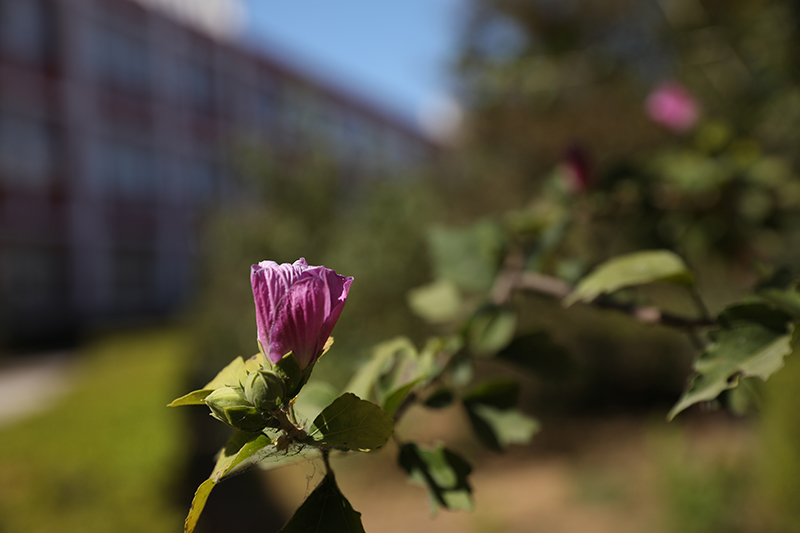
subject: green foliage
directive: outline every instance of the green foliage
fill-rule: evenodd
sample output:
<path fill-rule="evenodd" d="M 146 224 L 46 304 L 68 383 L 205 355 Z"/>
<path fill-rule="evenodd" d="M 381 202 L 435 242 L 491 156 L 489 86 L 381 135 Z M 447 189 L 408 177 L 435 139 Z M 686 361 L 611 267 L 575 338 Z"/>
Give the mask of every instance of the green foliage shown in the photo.
<path fill-rule="evenodd" d="M 424 385 L 439 369 L 434 359 L 436 354 L 435 347 L 436 341 L 420 354 L 409 338 L 399 337 L 380 344 L 373 348 L 371 360 L 362 366 L 345 389 L 365 398 L 373 398 L 386 410 L 393 414 L 413 390 Z"/>
<path fill-rule="evenodd" d="M 308 442 L 318 446 L 334 447 L 350 450 L 368 451 L 383 446 L 393 434 L 394 422 L 390 415 L 375 404 L 361 399 L 351 393 L 345 393 L 337 399 L 320 413 L 312 424 L 308 436 Z"/>
<path fill-rule="evenodd" d="M 210 494 L 215 486 L 226 479 L 242 473 L 256 465 L 263 469 L 271 469 L 314 456 L 317 452 L 310 448 L 303 448 L 295 446 L 290 450 L 279 449 L 272 437 L 263 433 L 253 433 L 242 431 L 238 431 L 231 436 L 225 445 L 220 451 L 217 461 L 208 479 L 201 484 L 196 491 L 188 514 L 185 521 L 184 529 L 185 533 L 193 533 Z"/>
<path fill-rule="evenodd" d="M 469 511 L 473 509 L 472 490 L 467 480 L 472 468 L 462 457 L 441 445 L 431 449 L 421 447 L 412 443 L 402 445 L 398 460 L 399 464 L 408 474 L 412 481 L 427 488 L 431 507 L 434 513 L 441 507 L 454 511 L 459 510 Z"/>
<path fill-rule="evenodd" d="M 794 326 L 789 324 L 788 316 L 779 312 L 776 317 L 765 306 L 744 304 L 726 309 L 719 317 L 723 327 L 708 333 L 712 343 L 706 351 L 697 358 L 694 365 L 696 374 L 687 390 L 668 415 L 669 420 L 692 404 L 713 399 L 725 390 L 736 387 L 741 377 L 758 377 L 764 381 L 782 367 L 784 357 L 792 352 L 791 342 Z"/>
<path fill-rule="evenodd" d="M 349 502 L 340 491 L 333 475 L 329 474 L 322 481 L 301 506 L 280 533 L 365 533 L 360 518 L 361 514 L 353 509 Z"/>
<path fill-rule="evenodd" d="M 684 285 L 692 285 L 693 277 L 682 259 L 674 253 L 664 250 L 633 253 L 613 258 L 599 266 L 588 276 L 580 281 L 574 290 L 564 301 L 565 305 L 571 305 L 578 301 L 591 302 L 602 294 L 608 294 L 623 288 L 657 282 L 668 282 Z"/>
<path fill-rule="evenodd" d="M 266 424 L 259 437 L 267 442 L 240 464 L 277 464 L 302 450 L 322 448 L 326 464 L 331 449 L 358 450 L 382 446 L 414 403 L 436 409 L 460 403 L 480 441 L 495 452 L 530 441 L 539 424 L 519 410 L 519 385 L 505 379 L 472 383 L 485 364 L 500 372 L 508 364 L 527 370 L 545 387 L 587 369 L 643 393 L 656 386 L 678 396 L 661 371 L 646 383 L 637 372 L 658 355 L 688 352 L 664 348 L 670 341 L 629 343 L 628 331 L 640 326 L 596 314 L 624 312 L 638 322 L 673 327 L 691 340 L 697 352 L 694 379 L 669 414 L 670 418 L 695 403 L 713 401 L 727 390 L 730 403 L 744 405 L 743 385 L 768 378 L 783 365 L 800 313 L 800 298 L 791 283 L 762 283 L 753 290 L 744 270 L 800 260 L 800 188 L 797 183 L 796 127 L 800 122 L 794 54 L 797 35 L 786 28 L 799 18 L 782 0 L 763 8 L 748 0 L 729 6 L 704 3 L 695 19 L 681 21 L 677 2 L 660 3 L 665 18 L 653 21 L 650 3 L 580 2 L 559 9 L 540 2 L 479 0 L 468 25 L 460 70 L 469 117 L 463 150 L 455 152 L 437 185 L 388 185 L 364 194 L 357 203 L 339 196 L 334 171 L 323 162 L 258 179 L 253 209 L 224 215 L 215 229 L 205 331 L 208 360 L 253 343 L 252 312 L 246 283 L 227 285 L 256 258 L 293 259 L 301 255 L 355 275 L 360 285 L 347 304 L 353 323 L 342 322 L 346 361 L 326 358 L 319 363 L 331 383 L 309 382 L 310 369 L 301 374 L 288 358 L 273 369 L 236 367 L 236 379 L 225 378 L 173 402 L 175 406 L 234 399 L 216 415 L 234 426 L 243 423 L 231 415 L 258 414 Z M 434 508 L 471 509 L 470 466 L 442 445 L 430 450 L 411 442 L 401 446 L 399 462 L 412 478 L 428 487 Z M 647 122 L 641 107 L 654 80 L 672 78 L 671 64 L 693 94 L 703 99 L 703 115 L 692 131 L 667 133 Z M 285 530 L 321 527 L 313 506 L 331 504 L 348 530 L 361 530 L 359 518 L 340 493 L 330 471 Z M 421 345 L 425 330 L 398 304 L 404 294 L 411 310 L 441 336 Z M 371 345 L 400 331 L 410 334 L 376 345 L 362 366 L 353 372 L 355 361 Z M 715 510 L 711 519 L 697 514 L 696 522 L 709 529 L 729 527 Z M 433 279 L 426 280 L 419 260 L 426 237 Z M 621 344 L 631 344 L 621 365 L 607 365 Z M 281 377 L 284 391 L 271 387 L 259 372 L 271 372 Z M 601 297 L 636 287 L 634 299 Z M 433 219 L 468 222 L 424 229 Z M 583 374 L 563 388 L 573 390 L 592 379 Z M 680 356 L 663 365 L 668 374 L 680 369 Z M 691 495 L 680 504 L 693 516 Z M 728 508 L 728 494 L 722 490 L 719 508 Z M 534 191 L 536 197 L 525 207 L 519 201 Z M 556 304 L 587 303 L 565 311 Z M 725 483 L 712 482 L 707 490 L 713 494 Z M 718 317 L 706 311 L 729 305 Z M 565 341 L 574 356 L 550 339 Z M 303 416 L 315 417 L 307 432 Z M 473 218 L 499 208 L 506 212 Z M 682 257 L 700 270 L 691 272 Z M 208 484 L 197 497 L 207 498 Z"/>
<path fill-rule="evenodd" d="M 463 403 L 474 431 L 479 438 L 488 448 L 499 452 L 503 451 L 511 444 L 527 444 L 539 429 L 539 423 L 535 420 L 513 408 L 518 404 L 519 386 L 516 381 L 502 380 L 486 382 L 475 386 L 462 397 Z"/>

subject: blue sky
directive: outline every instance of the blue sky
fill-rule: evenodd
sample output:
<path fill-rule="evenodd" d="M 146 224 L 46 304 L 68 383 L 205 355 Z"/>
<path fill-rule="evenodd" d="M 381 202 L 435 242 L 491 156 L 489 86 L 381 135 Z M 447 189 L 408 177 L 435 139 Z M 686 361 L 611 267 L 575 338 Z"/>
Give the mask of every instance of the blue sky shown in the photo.
<path fill-rule="evenodd" d="M 429 109 L 450 92 L 448 68 L 456 49 L 459 19 L 465 0 L 244 0 L 249 14 L 245 37 L 259 46 L 266 47 L 325 80 L 329 80 L 415 122 L 422 110 Z"/>

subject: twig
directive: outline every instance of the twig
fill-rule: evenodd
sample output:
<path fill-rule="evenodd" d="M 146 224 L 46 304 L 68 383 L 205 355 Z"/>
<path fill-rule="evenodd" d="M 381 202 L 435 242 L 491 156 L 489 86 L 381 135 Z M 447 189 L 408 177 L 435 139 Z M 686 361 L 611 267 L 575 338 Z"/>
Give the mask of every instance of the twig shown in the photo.
<path fill-rule="evenodd" d="M 654 306 L 642 306 L 617 302 L 607 298 L 598 298 L 589 304 L 596 307 L 614 309 L 630 315 L 640 322 L 648 324 L 659 324 L 682 329 L 691 329 L 716 326 L 717 322 L 705 312 L 701 318 L 691 318 L 666 312 Z M 514 289 L 529 291 L 561 300 L 572 292 L 572 287 L 560 279 L 534 272 L 526 272 L 510 273 L 502 272 L 500 278 L 506 276 L 515 280 Z"/>

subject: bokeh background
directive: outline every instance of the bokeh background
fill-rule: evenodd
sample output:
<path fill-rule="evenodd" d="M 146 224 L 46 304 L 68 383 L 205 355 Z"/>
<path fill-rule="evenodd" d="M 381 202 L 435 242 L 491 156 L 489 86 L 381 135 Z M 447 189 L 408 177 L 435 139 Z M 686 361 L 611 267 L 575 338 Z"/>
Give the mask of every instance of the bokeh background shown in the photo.
<path fill-rule="evenodd" d="M 207 475 L 228 431 L 199 408 L 166 409 L 168 401 L 203 384 L 232 357 L 255 353 L 255 321 L 249 282 L 249 265 L 266 258 L 286 263 L 302 256 L 356 278 L 330 354 L 316 367 L 315 378 L 341 387 L 377 342 L 403 334 L 418 342 L 440 330 L 417 317 L 407 305 L 407 292 L 434 279 L 430 233 L 500 218 L 526 224 L 548 252 L 536 269 L 572 283 L 595 264 L 615 254 L 646 248 L 678 249 L 697 272 L 700 292 L 713 313 L 783 266 L 789 276 L 800 264 L 800 186 L 797 149 L 800 138 L 799 7 L 789 0 L 444 0 L 381 6 L 360 2 L 176 0 L 0 0 L 0 533 L 66 531 L 179 532 L 194 489 Z M 430 515 L 423 490 L 408 484 L 395 464 L 394 446 L 366 456 L 337 458 L 339 482 L 369 531 L 726 532 L 800 532 L 800 366 L 791 355 L 786 368 L 765 384 L 749 383 L 748 394 L 690 411 L 668 424 L 663 419 L 691 371 L 692 346 L 684 335 L 585 307 L 566 310 L 544 297 L 520 299 L 521 329 L 547 328 L 568 355 L 547 373 L 523 374 L 525 410 L 543 421 L 533 444 L 500 455 L 480 449 L 458 410 L 411 411 L 398 431 L 428 443 L 444 440 L 474 463 L 475 513 Z M 215 489 L 197 531 L 278 530 L 319 479 L 319 465 L 302 464 L 239 476 Z M 692 302 L 655 286 L 647 296 L 670 310 L 692 313 Z M 558 236 L 542 230 L 568 215 L 573 222 Z M 652 99 L 667 94 L 661 109 Z"/>

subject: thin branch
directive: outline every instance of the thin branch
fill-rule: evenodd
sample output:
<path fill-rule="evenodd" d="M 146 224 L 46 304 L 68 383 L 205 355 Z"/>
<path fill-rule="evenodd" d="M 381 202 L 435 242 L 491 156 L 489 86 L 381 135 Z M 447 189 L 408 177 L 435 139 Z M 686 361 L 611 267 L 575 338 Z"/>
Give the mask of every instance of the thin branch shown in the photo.
<path fill-rule="evenodd" d="M 692 299 L 701 315 L 704 319 L 711 320 L 711 316 L 709 311 L 696 285 L 693 283 L 689 289 Z"/>
<path fill-rule="evenodd" d="M 648 324 L 659 324 L 682 329 L 690 329 L 715 326 L 717 322 L 706 314 L 700 318 L 687 317 L 666 312 L 654 306 L 642 306 L 617 302 L 610 299 L 601 297 L 590 303 L 595 307 L 614 309 L 630 315 L 640 322 Z M 516 281 L 512 288 L 533 292 L 561 300 L 572 292 L 572 287 L 560 279 L 534 272 L 528 272 L 508 273 L 504 272 L 499 277 L 510 276 Z"/>

